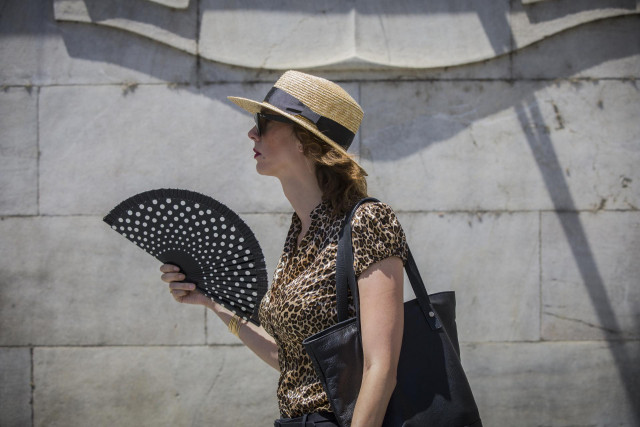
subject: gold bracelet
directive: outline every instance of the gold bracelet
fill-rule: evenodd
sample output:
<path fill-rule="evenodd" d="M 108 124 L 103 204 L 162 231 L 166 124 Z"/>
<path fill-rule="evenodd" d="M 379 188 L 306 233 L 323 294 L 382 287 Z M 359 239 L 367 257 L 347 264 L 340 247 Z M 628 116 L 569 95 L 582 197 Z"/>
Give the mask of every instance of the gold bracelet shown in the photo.
<path fill-rule="evenodd" d="M 231 333 L 238 337 L 239 337 L 239 330 L 241 325 L 240 320 L 241 322 L 241 318 L 239 316 L 234 314 L 234 315 L 230 320 L 228 324 L 228 328 Z"/>

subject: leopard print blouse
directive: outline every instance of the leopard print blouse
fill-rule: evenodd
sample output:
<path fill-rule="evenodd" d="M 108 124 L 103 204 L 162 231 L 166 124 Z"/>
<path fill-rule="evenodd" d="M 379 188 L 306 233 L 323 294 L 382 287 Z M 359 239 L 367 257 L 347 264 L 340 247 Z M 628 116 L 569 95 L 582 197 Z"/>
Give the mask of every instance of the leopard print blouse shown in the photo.
<path fill-rule="evenodd" d="M 259 311 L 261 325 L 277 342 L 280 373 L 277 395 L 282 417 L 295 417 L 318 411 L 331 411 L 327 397 L 302 344 L 304 339 L 336 323 L 337 317 L 335 286 L 335 275 L 338 234 L 344 222 L 344 216 L 333 215 L 328 202 L 323 202 L 312 211 L 310 229 L 297 247 L 297 241 L 301 228 L 300 218 L 294 213 L 283 251 L 274 274 L 272 285 L 262 300 Z M 371 265 L 388 257 L 397 256 L 406 262 L 407 246 L 404 233 L 394 213 L 389 206 L 382 203 L 367 203 L 358 208 L 352 222 L 352 236 L 354 256 L 354 267 L 357 277 Z M 351 304 L 351 314 L 355 315 Z"/>

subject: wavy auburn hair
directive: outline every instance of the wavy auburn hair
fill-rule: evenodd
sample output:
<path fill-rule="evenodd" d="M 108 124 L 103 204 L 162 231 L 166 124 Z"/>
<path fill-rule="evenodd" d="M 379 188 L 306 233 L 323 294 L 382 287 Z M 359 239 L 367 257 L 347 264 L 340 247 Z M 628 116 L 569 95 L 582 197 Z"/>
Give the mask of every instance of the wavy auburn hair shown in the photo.
<path fill-rule="evenodd" d="M 293 129 L 296 136 L 302 144 L 304 156 L 314 161 L 316 168 L 316 177 L 323 194 L 323 200 L 330 202 L 334 214 L 344 215 L 358 201 L 367 195 L 367 184 L 366 179 L 367 173 L 348 155 L 339 151 L 319 138 L 309 131 L 299 126 L 294 125 Z"/>

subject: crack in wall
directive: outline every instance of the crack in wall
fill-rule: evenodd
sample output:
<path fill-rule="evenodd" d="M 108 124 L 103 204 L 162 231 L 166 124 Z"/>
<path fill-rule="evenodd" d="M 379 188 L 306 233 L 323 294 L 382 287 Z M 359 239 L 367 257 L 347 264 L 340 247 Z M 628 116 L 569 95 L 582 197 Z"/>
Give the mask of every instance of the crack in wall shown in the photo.
<path fill-rule="evenodd" d="M 599 325 L 588 322 L 581 319 L 573 318 L 566 316 L 559 315 L 545 310 L 544 314 L 563 320 L 581 324 L 586 326 L 592 328 L 604 331 L 608 333 L 616 335 L 620 335 L 621 331 L 609 328 Z"/>

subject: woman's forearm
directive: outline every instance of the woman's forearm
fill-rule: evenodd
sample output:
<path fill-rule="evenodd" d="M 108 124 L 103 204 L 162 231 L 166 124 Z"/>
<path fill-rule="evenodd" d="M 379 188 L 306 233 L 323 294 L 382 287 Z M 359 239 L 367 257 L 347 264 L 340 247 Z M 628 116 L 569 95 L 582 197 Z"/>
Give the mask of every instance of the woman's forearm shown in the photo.
<path fill-rule="evenodd" d="M 279 370 L 277 345 L 271 336 L 261 327 L 249 322 L 241 321 L 241 325 L 238 331 L 238 335 L 241 341 L 260 358 L 276 370 Z M 217 314 L 224 324 L 227 325 L 233 316 L 233 313 L 219 304 L 212 301 L 206 306 Z"/>
<path fill-rule="evenodd" d="M 382 425 L 388 404 L 396 384 L 396 372 L 388 366 L 372 366 L 364 369 L 363 377 L 359 394 L 354 411 L 351 427 L 372 427 Z"/>
<path fill-rule="evenodd" d="M 164 264 L 159 268 L 162 273 L 161 279 L 165 282 L 169 284 L 169 288 L 174 299 L 181 303 L 198 305 L 202 305 L 216 313 L 227 327 L 234 314 L 202 293 L 196 290 L 196 285 L 192 283 L 184 283 L 185 276 L 176 265 L 168 264 Z M 277 345 L 273 339 L 263 328 L 247 322 L 242 321 L 237 329 L 239 337 L 243 343 L 264 361 L 275 369 L 279 371 Z"/>

